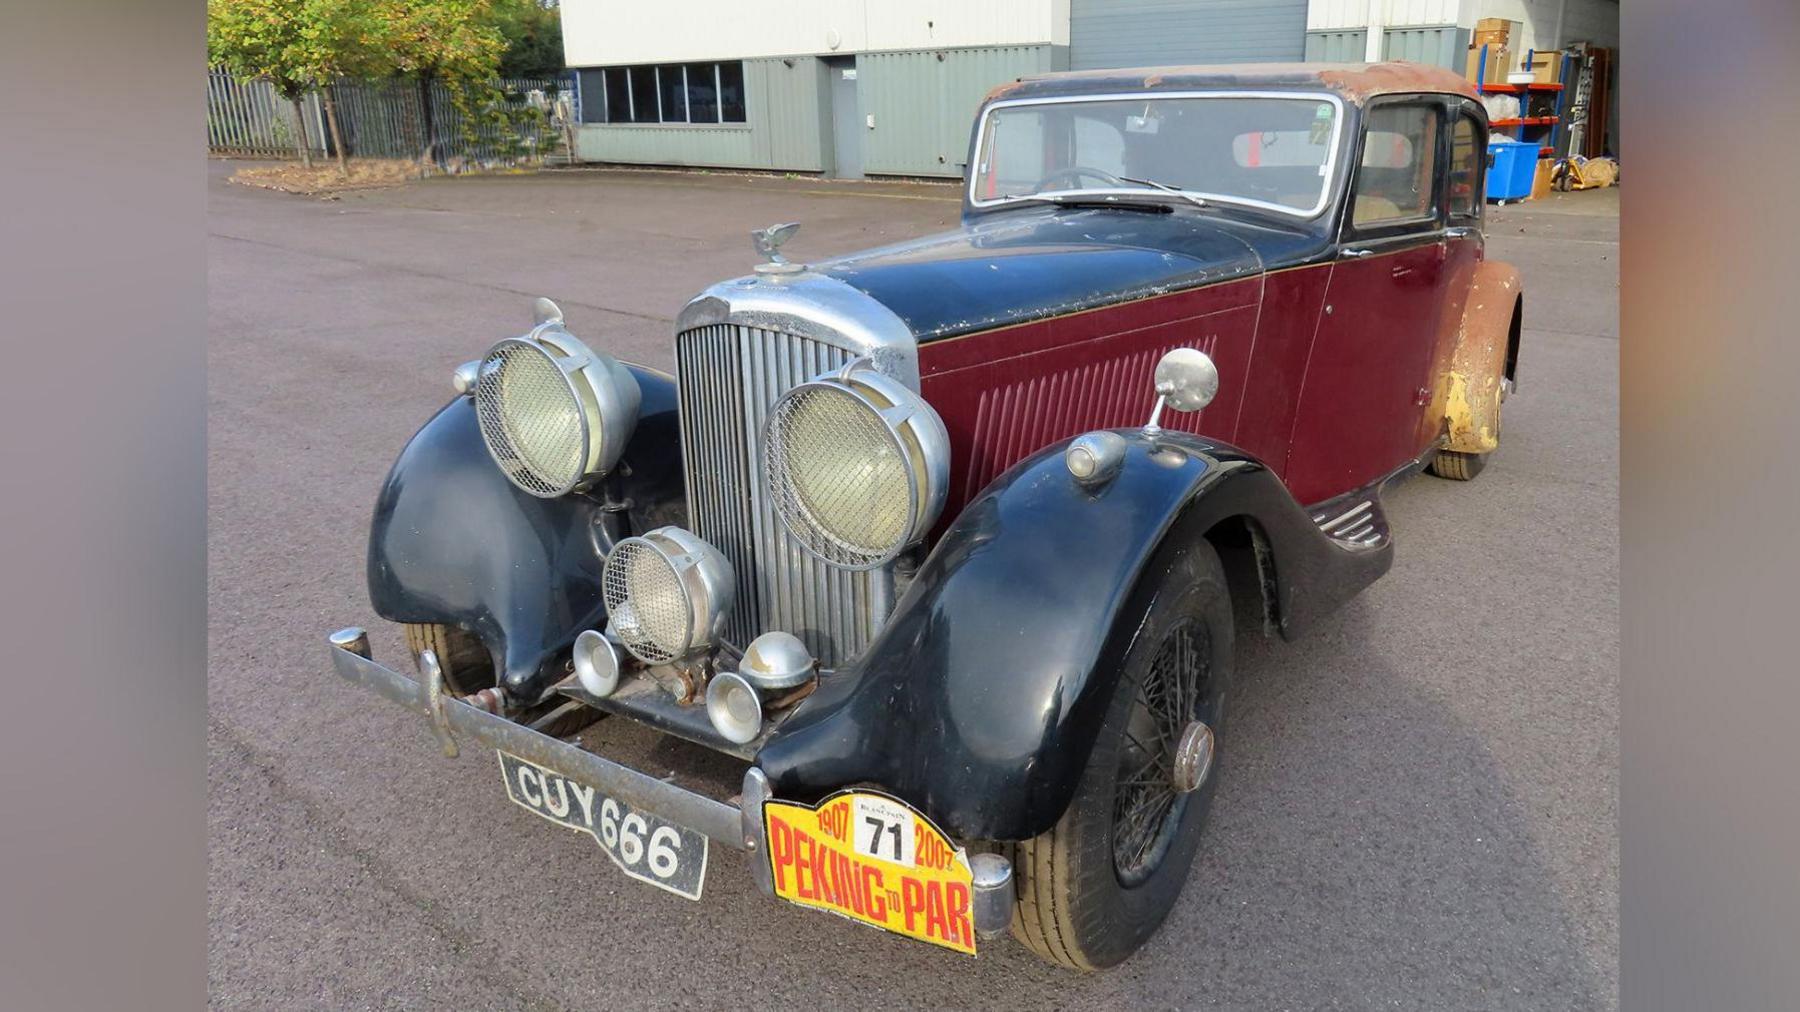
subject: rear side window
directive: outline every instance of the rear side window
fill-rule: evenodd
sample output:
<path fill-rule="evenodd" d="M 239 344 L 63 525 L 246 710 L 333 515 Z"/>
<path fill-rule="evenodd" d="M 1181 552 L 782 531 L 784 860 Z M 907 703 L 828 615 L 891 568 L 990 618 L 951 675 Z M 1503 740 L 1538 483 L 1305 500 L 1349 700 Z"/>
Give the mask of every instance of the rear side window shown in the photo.
<path fill-rule="evenodd" d="M 1456 118 L 1452 133 L 1447 202 L 1450 216 L 1471 218 L 1479 215 L 1482 197 L 1480 192 L 1482 152 L 1478 127 L 1472 116 L 1463 113 Z"/>
<path fill-rule="evenodd" d="M 1438 109 L 1429 105 L 1389 104 L 1375 107 L 1368 116 L 1363 155 L 1357 176 L 1352 219 L 1357 228 L 1381 227 L 1435 217 L 1434 188 L 1439 120 Z"/>

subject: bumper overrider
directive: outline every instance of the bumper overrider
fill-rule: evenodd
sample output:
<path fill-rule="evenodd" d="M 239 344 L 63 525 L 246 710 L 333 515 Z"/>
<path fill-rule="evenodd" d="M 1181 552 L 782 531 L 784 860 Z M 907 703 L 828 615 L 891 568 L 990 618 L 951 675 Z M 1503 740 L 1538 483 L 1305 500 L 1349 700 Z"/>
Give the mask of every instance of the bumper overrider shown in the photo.
<path fill-rule="evenodd" d="M 849 914 L 874 924 L 884 902 L 860 868 L 801 839 L 805 834 L 792 827 L 791 812 L 818 813 L 823 826 L 832 822 L 832 796 L 816 806 L 797 805 L 772 798 L 768 777 L 754 764 L 746 771 L 739 796 L 724 802 L 649 775 L 459 699 L 445 690 L 441 671 L 428 651 L 422 658 L 423 679 L 417 680 L 374 661 L 366 631 L 352 627 L 329 635 L 330 658 L 338 675 L 422 716 L 429 722 L 447 757 L 457 757 L 460 741 L 477 741 L 509 758 L 594 790 L 634 810 L 701 834 L 709 841 L 746 854 L 753 879 L 763 894 Z M 965 912 L 977 935 L 985 938 L 1004 933 L 1011 919 L 1014 895 L 1011 862 L 999 854 L 975 854 L 968 861 L 973 878 Z M 974 938 L 950 947 L 973 953 Z M 776 855 L 770 855 L 771 826 L 776 834 Z M 822 882 L 842 882 L 844 886 L 821 887 Z M 922 932 L 902 931 L 930 941 Z M 793 882 L 784 872 L 794 867 Z M 958 900 L 951 899 L 952 917 Z"/>

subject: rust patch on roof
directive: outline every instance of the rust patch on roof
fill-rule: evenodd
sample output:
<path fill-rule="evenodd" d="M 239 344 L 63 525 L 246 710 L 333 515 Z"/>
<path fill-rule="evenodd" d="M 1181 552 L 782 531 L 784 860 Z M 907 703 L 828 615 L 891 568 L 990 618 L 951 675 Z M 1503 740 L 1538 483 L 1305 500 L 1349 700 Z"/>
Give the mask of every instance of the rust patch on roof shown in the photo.
<path fill-rule="evenodd" d="M 1472 84 L 1460 75 L 1440 67 L 1405 61 L 1390 61 L 1385 63 L 1345 65 L 1326 65 L 1317 73 L 1321 82 L 1342 93 L 1362 99 L 1391 93 L 1435 92 L 1457 94 L 1479 101 L 1479 95 Z"/>

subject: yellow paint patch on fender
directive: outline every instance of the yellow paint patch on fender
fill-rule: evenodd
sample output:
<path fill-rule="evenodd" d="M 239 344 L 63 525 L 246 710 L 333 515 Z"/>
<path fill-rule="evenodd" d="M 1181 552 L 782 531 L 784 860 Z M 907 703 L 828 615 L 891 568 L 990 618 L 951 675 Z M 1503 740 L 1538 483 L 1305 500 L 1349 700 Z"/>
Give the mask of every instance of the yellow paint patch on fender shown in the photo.
<path fill-rule="evenodd" d="M 1456 344 L 1433 406 L 1441 410 L 1445 425 L 1445 449 L 1482 455 L 1497 449 L 1500 425 L 1501 385 L 1506 372 L 1510 333 L 1519 285 L 1516 269 L 1499 261 L 1485 261 L 1477 267 L 1456 337 Z"/>
<path fill-rule="evenodd" d="M 1497 449 L 1498 439 L 1494 426 L 1499 408 L 1497 380 L 1485 383 L 1472 391 L 1468 376 L 1454 370 L 1448 377 L 1449 387 L 1445 403 L 1445 412 L 1448 425 L 1448 447 L 1459 452 L 1485 453 Z"/>

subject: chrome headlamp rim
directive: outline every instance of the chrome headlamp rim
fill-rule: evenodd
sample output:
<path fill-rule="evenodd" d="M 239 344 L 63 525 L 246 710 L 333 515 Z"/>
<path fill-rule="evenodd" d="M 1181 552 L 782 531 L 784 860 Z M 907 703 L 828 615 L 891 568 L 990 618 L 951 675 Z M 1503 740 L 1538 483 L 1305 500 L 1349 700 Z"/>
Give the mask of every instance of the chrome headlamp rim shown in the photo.
<path fill-rule="evenodd" d="M 784 529 L 805 552 L 833 567 L 848 571 L 867 571 L 884 567 L 927 534 L 940 514 L 948 492 L 949 464 L 948 433 L 940 416 L 916 391 L 872 367 L 867 360 L 857 359 L 846 366 L 789 388 L 771 405 L 759 436 L 764 486 L 775 504 L 774 513 Z M 787 415 L 782 408 L 804 394 L 821 392 L 848 397 L 880 423 L 882 433 L 907 470 L 907 523 L 903 535 L 878 554 L 845 540 L 820 521 L 812 508 L 797 494 L 784 494 L 776 485 L 780 468 L 771 463 L 778 427 Z M 798 530 L 780 503 L 790 500 L 807 518 L 808 530 Z M 813 542 L 818 535 L 843 551 L 861 557 L 855 561 L 829 555 Z"/>
<path fill-rule="evenodd" d="M 525 335 L 501 339 L 491 346 L 478 362 L 471 391 L 483 440 L 495 464 L 514 486 L 538 498 L 558 498 L 613 470 L 636 424 L 642 394 L 634 375 L 611 356 L 595 351 L 568 331 L 560 320 L 551 320 L 538 325 Z M 504 400 L 498 392 L 484 397 L 484 387 L 498 382 L 504 355 L 509 353 L 539 355 L 556 372 L 577 416 L 580 460 L 574 475 L 547 477 L 518 450 L 519 441 L 504 410 Z M 496 445 L 495 426 L 513 446 L 504 448 Z M 520 474 L 529 468 L 530 476 Z"/>

